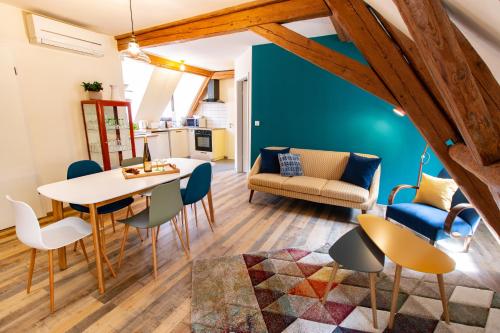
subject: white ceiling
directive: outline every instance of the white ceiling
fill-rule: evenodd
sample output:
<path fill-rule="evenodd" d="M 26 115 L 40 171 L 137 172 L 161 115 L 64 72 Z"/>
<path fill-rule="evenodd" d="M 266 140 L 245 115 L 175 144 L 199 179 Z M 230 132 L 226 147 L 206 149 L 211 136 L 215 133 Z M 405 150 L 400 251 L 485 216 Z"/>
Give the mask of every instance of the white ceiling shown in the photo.
<path fill-rule="evenodd" d="M 268 43 L 268 41 L 252 32 L 242 32 L 232 34 L 202 39 L 183 43 L 179 43 L 156 47 L 148 48 L 146 50 L 152 53 L 177 61 L 184 60 L 191 65 L 200 67 L 215 71 L 233 69 L 234 65 L 234 59 L 240 55 L 249 47 L 253 45 Z M 302 21 L 285 24 L 288 28 L 308 37 L 313 37 L 332 34 L 336 33 L 328 17 Z"/>

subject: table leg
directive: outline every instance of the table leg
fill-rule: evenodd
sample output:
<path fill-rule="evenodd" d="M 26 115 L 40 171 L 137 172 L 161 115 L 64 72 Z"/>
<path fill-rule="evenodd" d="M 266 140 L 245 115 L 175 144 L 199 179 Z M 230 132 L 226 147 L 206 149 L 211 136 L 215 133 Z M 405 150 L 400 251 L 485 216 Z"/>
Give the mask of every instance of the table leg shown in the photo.
<path fill-rule="evenodd" d="M 103 273 L 103 269 L 101 257 L 100 237 L 100 233 L 98 222 L 97 209 L 95 204 L 91 204 L 89 207 L 90 220 L 92 228 L 92 233 L 94 250 L 95 256 L 97 275 L 98 285 L 100 294 L 103 294 L 105 290 Z"/>
<path fill-rule="evenodd" d="M 388 328 L 391 329 L 393 328 L 395 314 L 396 312 L 397 303 L 399 292 L 400 280 L 401 276 L 402 266 L 398 265 L 396 265 L 395 275 L 394 280 L 393 290 L 391 302 L 391 308 L 389 321 Z"/>
<path fill-rule="evenodd" d="M 210 189 L 207 194 L 208 206 L 209 206 L 210 218 L 213 224 L 214 226 L 215 224 L 215 220 L 213 204 L 212 194 L 211 189 Z"/>
<path fill-rule="evenodd" d="M 334 262 L 332 273 L 331 273 L 329 281 L 325 290 L 322 300 L 323 305 L 326 301 L 328 294 L 330 291 L 332 286 L 335 279 L 336 274 L 339 267 L 339 264 L 336 262 Z"/>
<path fill-rule="evenodd" d="M 378 330 L 377 313 L 376 290 L 376 279 L 377 273 L 371 272 L 373 273 L 369 273 L 370 283 L 371 301 L 372 313 L 373 323 L 373 327 Z"/>
<path fill-rule="evenodd" d="M 52 200 L 53 221 L 56 222 L 62 219 L 63 217 L 63 207 L 62 202 L 56 200 Z M 67 266 L 66 248 L 62 247 L 58 249 L 58 256 L 59 266 L 60 270 L 64 270 L 68 267 Z"/>
<path fill-rule="evenodd" d="M 440 293 L 443 309 L 444 317 L 447 324 L 450 324 L 449 314 L 446 296 L 444 285 L 444 281 L 443 276 L 442 274 L 437 274 L 437 278 L 439 287 Z"/>

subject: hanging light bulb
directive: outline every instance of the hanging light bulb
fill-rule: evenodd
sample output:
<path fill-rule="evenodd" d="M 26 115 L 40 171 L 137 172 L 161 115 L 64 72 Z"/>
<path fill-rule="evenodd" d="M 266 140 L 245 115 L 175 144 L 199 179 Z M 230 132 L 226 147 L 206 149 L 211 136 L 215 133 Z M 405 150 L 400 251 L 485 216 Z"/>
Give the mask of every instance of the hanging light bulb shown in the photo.
<path fill-rule="evenodd" d="M 130 15 L 131 23 L 131 32 L 132 34 L 126 50 L 122 51 L 122 55 L 133 59 L 143 61 L 148 63 L 152 62 L 148 56 L 140 47 L 136 40 L 134 29 L 133 17 L 132 8 L 132 0 L 129 0 Z"/>
<path fill-rule="evenodd" d="M 180 61 L 180 65 L 179 67 L 180 71 L 185 71 L 186 69 L 186 67 L 184 63 L 184 60 L 182 60 Z"/>

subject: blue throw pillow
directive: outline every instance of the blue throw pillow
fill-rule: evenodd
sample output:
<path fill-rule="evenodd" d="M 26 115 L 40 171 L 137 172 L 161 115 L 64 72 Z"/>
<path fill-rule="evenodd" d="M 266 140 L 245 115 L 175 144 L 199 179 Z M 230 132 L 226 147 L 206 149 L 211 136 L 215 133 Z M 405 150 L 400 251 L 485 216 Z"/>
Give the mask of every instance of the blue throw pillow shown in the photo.
<path fill-rule="evenodd" d="M 288 153 L 286 154 L 278 154 L 279 163 L 280 167 L 280 172 L 281 176 L 289 177 L 296 176 L 302 176 L 303 172 L 300 160 L 300 155 Z"/>
<path fill-rule="evenodd" d="M 290 148 L 287 148 L 278 150 L 261 148 L 260 151 L 261 160 L 260 173 L 280 173 L 280 167 L 278 158 L 278 154 L 284 154 L 289 153 Z"/>
<path fill-rule="evenodd" d="M 381 158 L 370 158 L 364 157 L 350 152 L 349 160 L 343 174 L 340 179 L 341 180 L 361 187 L 367 189 L 370 187 L 372 180 L 374 174 L 381 162 Z"/>

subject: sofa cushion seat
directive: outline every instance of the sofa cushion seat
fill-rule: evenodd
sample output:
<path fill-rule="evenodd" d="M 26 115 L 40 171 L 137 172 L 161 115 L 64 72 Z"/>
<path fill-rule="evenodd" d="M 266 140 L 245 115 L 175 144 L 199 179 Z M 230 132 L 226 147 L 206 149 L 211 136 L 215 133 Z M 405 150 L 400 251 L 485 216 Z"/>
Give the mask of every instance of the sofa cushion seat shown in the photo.
<path fill-rule="evenodd" d="M 443 230 L 444 228 L 444 223 L 448 212 L 428 205 L 417 203 L 399 203 L 387 206 L 387 211 L 386 216 L 410 228 L 432 240 L 438 240 L 447 237 Z M 472 231 L 471 226 L 464 220 L 458 216 L 453 223 L 451 231 L 460 233 L 464 237 L 470 235 Z"/>
<path fill-rule="evenodd" d="M 359 186 L 348 183 L 343 181 L 335 180 L 329 180 L 324 186 L 321 191 L 321 195 L 326 197 L 338 199 L 353 202 L 359 203 L 366 202 L 369 197 L 369 191 Z"/>
<path fill-rule="evenodd" d="M 301 193 L 308 194 L 316 195 L 320 195 L 321 191 L 323 187 L 328 181 L 325 179 L 318 178 L 306 176 L 296 176 L 287 179 L 282 185 L 282 189 Z"/>
<path fill-rule="evenodd" d="M 250 184 L 254 185 L 267 187 L 271 188 L 280 189 L 282 188 L 282 184 L 287 180 L 288 180 L 288 177 L 284 177 L 279 174 L 269 173 L 261 173 L 253 175 L 252 175 L 249 179 Z"/>

